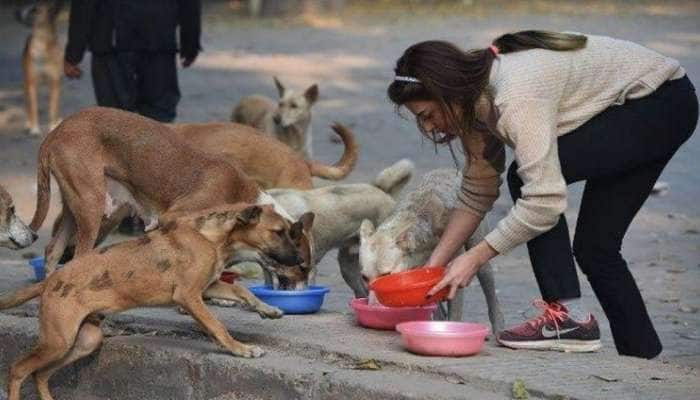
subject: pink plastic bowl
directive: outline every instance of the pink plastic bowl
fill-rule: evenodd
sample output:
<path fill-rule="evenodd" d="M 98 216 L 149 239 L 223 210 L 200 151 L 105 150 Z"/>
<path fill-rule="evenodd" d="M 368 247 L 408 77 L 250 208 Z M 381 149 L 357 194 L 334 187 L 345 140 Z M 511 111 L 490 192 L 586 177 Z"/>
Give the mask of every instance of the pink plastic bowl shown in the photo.
<path fill-rule="evenodd" d="M 355 312 L 357 320 L 360 325 L 368 328 L 390 330 L 394 330 L 397 324 L 409 321 L 423 321 L 430 320 L 432 315 L 438 307 L 434 304 L 421 307 L 387 307 L 380 304 L 372 305 L 368 305 L 368 298 L 356 298 L 350 301 L 350 306 Z"/>
<path fill-rule="evenodd" d="M 414 321 L 398 324 L 395 329 L 401 333 L 403 345 L 411 352 L 424 355 L 457 357 L 476 354 L 482 349 L 489 328 L 482 324 L 462 322 L 434 321 Z"/>

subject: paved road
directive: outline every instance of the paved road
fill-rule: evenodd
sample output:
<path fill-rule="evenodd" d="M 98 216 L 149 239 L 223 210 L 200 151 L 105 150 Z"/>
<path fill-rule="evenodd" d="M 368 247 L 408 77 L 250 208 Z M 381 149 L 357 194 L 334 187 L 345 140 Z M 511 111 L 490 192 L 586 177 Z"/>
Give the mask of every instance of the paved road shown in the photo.
<path fill-rule="evenodd" d="M 328 125 L 335 120 L 351 125 L 362 147 L 359 165 L 349 180 L 356 182 L 369 180 L 380 169 L 405 156 L 414 160 L 420 175 L 433 168 L 454 166 L 448 152 L 442 149 L 436 155 L 432 146 L 421 140 L 413 123 L 396 115 L 383 92 L 393 75 L 392 64 L 406 46 L 428 38 L 448 39 L 466 47 L 486 47 L 498 33 L 524 28 L 543 28 L 604 34 L 639 42 L 680 60 L 693 80 L 700 78 L 700 15 L 696 6 L 650 8 L 620 15 L 602 13 L 560 14 L 495 13 L 431 16 L 395 13 L 368 16 L 360 12 L 340 18 L 313 18 L 302 22 L 265 21 L 261 22 L 223 17 L 224 5 L 210 5 L 205 12 L 204 51 L 193 68 L 181 72 L 182 101 L 179 110 L 179 121 L 226 120 L 234 103 L 244 95 L 254 93 L 275 94 L 271 76 L 276 75 L 289 86 L 301 88 L 317 81 L 322 94 L 314 112 L 314 148 L 318 159 L 334 163 L 342 149 L 330 141 Z M 666 349 L 661 357 L 682 364 L 700 367 L 700 253 L 700 177 L 697 160 L 700 156 L 700 138 L 696 135 L 680 150 L 661 177 L 672 185 L 669 195 L 651 198 L 633 224 L 623 250 L 637 279 Z M 20 56 L 26 29 L 13 22 L 10 9 L 0 8 L 0 33 L 4 43 L 0 49 L 0 180 L 15 197 L 18 209 L 26 221 L 34 210 L 35 155 L 39 141 L 22 136 L 23 121 Z M 496 260 L 498 286 L 508 324 L 521 321 L 524 315 L 531 315 L 528 302 L 539 295 L 523 247 Z M 82 64 L 87 73 L 81 81 L 65 82 L 62 108 L 64 116 L 93 103 L 87 58 Z M 325 307 L 330 310 L 345 310 L 350 291 L 340 281 L 333 253 L 322 262 L 320 280 L 334 289 Z M 0 249 L 0 290 L 5 290 L 30 276 L 20 254 Z M 476 287 L 468 289 L 467 319 L 486 321 L 482 299 Z M 612 346 L 607 323 L 586 281 L 581 277 L 585 301 L 603 322 L 606 346 Z M 568 215 L 573 229 L 581 187 L 573 187 Z M 494 223 L 511 204 L 503 195 L 491 217 Z M 40 241 L 29 250 L 39 253 L 48 233 L 45 226 Z"/>

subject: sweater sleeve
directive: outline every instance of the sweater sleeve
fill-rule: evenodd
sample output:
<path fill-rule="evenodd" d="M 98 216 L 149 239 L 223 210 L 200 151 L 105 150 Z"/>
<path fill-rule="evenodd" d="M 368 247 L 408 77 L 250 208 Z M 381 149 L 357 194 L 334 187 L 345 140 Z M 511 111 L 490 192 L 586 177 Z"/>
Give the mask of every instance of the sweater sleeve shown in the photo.
<path fill-rule="evenodd" d="M 499 194 L 499 189 L 501 182 L 501 175 L 504 170 L 505 160 L 505 150 L 502 142 L 487 132 L 474 131 L 465 139 L 463 143 L 467 156 L 467 162 L 463 171 L 462 183 L 458 195 L 458 202 L 457 207 L 463 209 L 480 217 L 484 216 L 492 207 Z"/>
<path fill-rule="evenodd" d="M 555 103 L 548 99 L 520 99 L 500 107 L 500 117 L 498 123 L 499 132 L 508 138 L 514 148 L 517 173 L 522 180 L 521 195 L 509 212 L 485 238 L 488 244 L 502 255 L 518 245 L 528 241 L 549 230 L 555 225 L 566 208 L 566 184 L 562 173 L 558 154 L 556 125 L 557 121 L 557 108 Z"/>

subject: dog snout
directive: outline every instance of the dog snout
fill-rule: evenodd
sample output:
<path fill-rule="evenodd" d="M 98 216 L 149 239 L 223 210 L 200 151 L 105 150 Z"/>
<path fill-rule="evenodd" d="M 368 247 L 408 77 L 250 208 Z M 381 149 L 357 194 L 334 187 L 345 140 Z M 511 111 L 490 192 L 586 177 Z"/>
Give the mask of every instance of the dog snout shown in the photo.
<path fill-rule="evenodd" d="M 282 121 L 281 115 L 277 114 L 276 113 L 273 117 L 273 122 L 279 125 Z"/>
<path fill-rule="evenodd" d="M 37 240 L 38 238 L 38 234 L 32 231 L 31 233 L 32 241 L 33 242 Z"/>

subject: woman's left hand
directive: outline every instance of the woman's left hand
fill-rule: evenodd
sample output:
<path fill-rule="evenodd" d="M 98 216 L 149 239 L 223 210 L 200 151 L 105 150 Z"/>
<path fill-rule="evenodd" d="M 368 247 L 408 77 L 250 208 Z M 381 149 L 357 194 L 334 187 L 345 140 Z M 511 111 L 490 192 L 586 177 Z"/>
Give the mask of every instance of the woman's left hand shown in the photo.
<path fill-rule="evenodd" d="M 450 291 L 448 295 L 448 299 L 454 299 L 457 289 L 467 287 L 482 265 L 498 253 L 487 244 L 483 242 L 454 259 L 448 266 L 448 270 L 443 279 L 428 292 L 428 296 L 432 296 L 444 288 L 450 286 Z"/>

